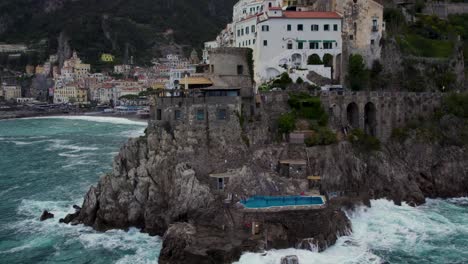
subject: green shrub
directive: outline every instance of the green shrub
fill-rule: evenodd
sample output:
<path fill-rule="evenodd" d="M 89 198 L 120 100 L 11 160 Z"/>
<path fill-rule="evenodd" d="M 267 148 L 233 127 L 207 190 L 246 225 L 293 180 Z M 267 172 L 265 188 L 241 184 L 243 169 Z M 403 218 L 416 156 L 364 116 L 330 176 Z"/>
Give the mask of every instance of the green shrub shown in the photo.
<path fill-rule="evenodd" d="M 332 67 L 333 65 L 333 55 L 332 55 L 328 53 L 326 53 L 323 58 L 323 64 L 328 67 Z"/>
<path fill-rule="evenodd" d="M 294 113 L 285 113 L 280 116 L 278 120 L 278 129 L 281 134 L 288 134 L 294 130 L 295 129 L 296 117 Z"/>
<path fill-rule="evenodd" d="M 315 54 L 313 54 L 309 56 L 307 62 L 308 65 L 320 65 L 324 64 L 319 56 L 320 55 Z"/>
<path fill-rule="evenodd" d="M 461 118 L 468 118 L 468 93 L 456 94 L 457 93 L 452 93 L 444 97 L 442 105 L 442 111 L 446 114 L 451 114 Z"/>
<path fill-rule="evenodd" d="M 351 131 L 351 132 L 348 136 L 348 140 L 356 147 L 362 151 L 368 152 L 375 151 L 379 151 L 381 146 L 380 141 L 376 138 L 372 136 L 366 134 L 360 129 L 355 129 Z"/>
<path fill-rule="evenodd" d="M 348 80 L 351 90 L 356 91 L 362 90 L 366 88 L 366 86 L 368 78 L 368 72 L 364 63 L 364 60 L 362 56 L 358 54 L 351 54 L 349 58 Z"/>
<path fill-rule="evenodd" d="M 300 77 L 298 77 L 296 81 L 297 84 L 300 84 L 304 83 L 303 79 Z"/>
<path fill-rule="evenodd" d="M 401 128 L 396 128 L 392 130 L 391 139 L 395 140 L 399 142 L 404 142 L 408 137 L 408 133 L 407 129 Z"/>
<path fill-rule="evenodd" d="M 328 145 L 333 144 L 337 142 L 337 138 L 335 133 L 328 128 L 326 127 L 322 127 L 314 131 L 317 132 L 312 136 L 305 139 L 305 145 L 309 147 L 319 145 Z"/>

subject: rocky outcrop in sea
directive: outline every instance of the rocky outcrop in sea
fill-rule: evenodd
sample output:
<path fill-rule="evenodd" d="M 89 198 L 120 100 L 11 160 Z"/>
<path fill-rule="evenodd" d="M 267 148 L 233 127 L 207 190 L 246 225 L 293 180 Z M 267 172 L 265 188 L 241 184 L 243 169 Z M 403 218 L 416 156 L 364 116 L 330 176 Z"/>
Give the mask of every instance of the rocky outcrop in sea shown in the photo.
<path fill-rule="evenodd" d="M 115 158 L 112 172 L 102 177 L 97 186 L 91 187 L 86 196 L 81 210 L 73 218 L 72 223 L 82 223 L 101 231 L 137 227 L 152 235 L 161 235 L 164 240 L 159 263 L 230 263 L 237 260 L 244 251 L 260 252 L 266 249 L 295 247 L 313 250 L 323 250 L 334 243 L 339 236 L 351 232 L 351 226 L 343 210 L 350 210 L 358 204 L 368 204 L 369 199 L 388 198 L 398 204 L 404 201 L 416 206 L 424 202 L 425 197 L 452 197 L 466 195 L 468 190 L 468 155 L 465 148 L 461 145 L 433 143 L 419 140 L 415 134 L 402 141 L 393 141 L 383 145 L 380 151 L 364 152 L 346 141 L 327 146 L 308 147 L 277 142 L 273 136 L 276 122 L 273 114 L 261 112 L 256 120 L 243 122 L 241 116 L 233 116 L 220 127 L 193 128 L 185 124 L 158 126 L 151 122 L 144 137 L 130 140 Z M 265 213 L 242 210 L 237 201 L 255 195 L 298 195 L 309 189 L 307 178 L 293 176 L 284 177 L 278 167 L 279 162 L 286 159 L 307 160 L 307 171 L 322 176 L 322 189 L 342 197 L 330 200 L 326 207 L 314 210 L 296 210 Z M 229 182 L 222 191 L 217 188 L 217 179 L 211 176 L 225 173 L 230 174 Z M 261 220 L 263 224 L 261 234 L 252 235 L 251 223 Z"/>

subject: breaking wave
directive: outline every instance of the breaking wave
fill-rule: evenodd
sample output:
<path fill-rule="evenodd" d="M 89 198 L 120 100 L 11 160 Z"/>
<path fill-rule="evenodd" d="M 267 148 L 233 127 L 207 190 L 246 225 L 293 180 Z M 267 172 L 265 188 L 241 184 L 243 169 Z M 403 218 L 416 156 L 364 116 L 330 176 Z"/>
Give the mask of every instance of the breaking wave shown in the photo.
<path fill-rule="evenodd" d="M 60 119 L 77 120 L 88 121 L 104 123 L 110 123 L 117 124 L 130 125 L 147 126 L 147 122 L 145 121 L 136 121 L 125 118 L 119 117 L 111 117 L 89 116 L 49 116 L 47 117 L 38 117 L 24 118 L 27 119 Z"/>
<path fill-rule="evenodd" d="M 365 264 L 398 263 L 468 263 L 468 252 L 466 246 L 468 239 L 468 223 L 466 219 L 468 215 L 468 210 L 459 206 L 459 202 L 466 205 L 468 198 L 459 198 L 447 200 L 427 200 L 427 204 L 415 208 L 407 205 L 395 206 L 392 202 L 385 200 L 378 200 L 372 201 L 372 208 L 361 207 L 353 213 L 348 215 L 352 221 L 353 231 L 351 235 L 339 238 L 336 244 L 325 251 L 320 253 L 292 249 L 268 251 L 264 254 L 245 253 L 237 264 L 278 264 L 281 258 L 288 255 L 297 255 L 301 263 L 328 264 Z"/>

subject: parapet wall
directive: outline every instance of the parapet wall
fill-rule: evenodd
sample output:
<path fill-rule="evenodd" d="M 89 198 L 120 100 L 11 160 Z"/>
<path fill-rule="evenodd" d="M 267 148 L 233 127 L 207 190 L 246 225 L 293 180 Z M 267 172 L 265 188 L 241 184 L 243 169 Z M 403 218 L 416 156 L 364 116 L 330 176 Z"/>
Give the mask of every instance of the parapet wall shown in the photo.
<path fill-rule="evenodd" d="M 329 113 L 331 124 L 338 128 L 350 127 L 351 128 L 359 128 L 375 136 L 384 141 L 390 138 L 393 129 L 405 126 L 411 120 L 421 117 L 425 118 L 430 117 L 441 104 L 442 97 L 442 93 L 411 93 L 397 92 L 393 93 L 389 92 L 356 92 L 352 93 L 322 93 L 320 96 L 323 106 Z M 353 117 L 359 117 L 353 121 Z"/>

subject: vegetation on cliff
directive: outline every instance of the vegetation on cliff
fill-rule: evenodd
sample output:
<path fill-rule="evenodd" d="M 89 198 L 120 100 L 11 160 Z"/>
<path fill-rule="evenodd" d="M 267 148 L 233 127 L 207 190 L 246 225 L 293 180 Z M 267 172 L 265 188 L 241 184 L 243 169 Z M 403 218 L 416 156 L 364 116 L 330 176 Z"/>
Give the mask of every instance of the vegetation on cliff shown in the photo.
<path fill-rule="evenodd" d="M 453 93 L 454 94 L 449 94 L 444 97 L 441 108 L 435 113 L 431 119 L 426 119 L 418 118 L 409 123 L 406 127 L 394 129 L 392 132 L 392 139 L 399 142 L 403 142 L 412 136 L 422 142 L 437 143 L 444 145 L 463 146 L 468 146 L 468 93 L 463 93 L 459 94 Z"/>
<path fill-rule="evenodd" d="M 153 56 L 157 56 L 161 49 L 166 45 L 175 43 L 186 48 L 187 53 L 193 47 L 201 48 L 202 43 L 209 39 L 213 39 L 222 27 L 229 21 L 235 0 L 224 0 L 220 1 L 204 0 L 195 1 L 175 0 L 156 2 L 152 0 L 92 0 L 64 1 L 63 5 L 59 5 L 52 9 L 45 8 L 53 2 L 49 0 L 40 1 L 22 0 L 3 0 L 0 4 L 0 26 L 0 40 L 12 43 L 20 42 L 32 44 L 46 40 L 46 53 L 54 53 L 57 48 L 57 36 L 63 31 L 69 36 L 72 48 L 80 51 L 80 55 L 86 61 L 94 64 L 98 63 L 99 55 L 104 52 L 111 53 L 119 58 L 127 58 L 133 55 L 137 62 L 148 63 Z"/>

